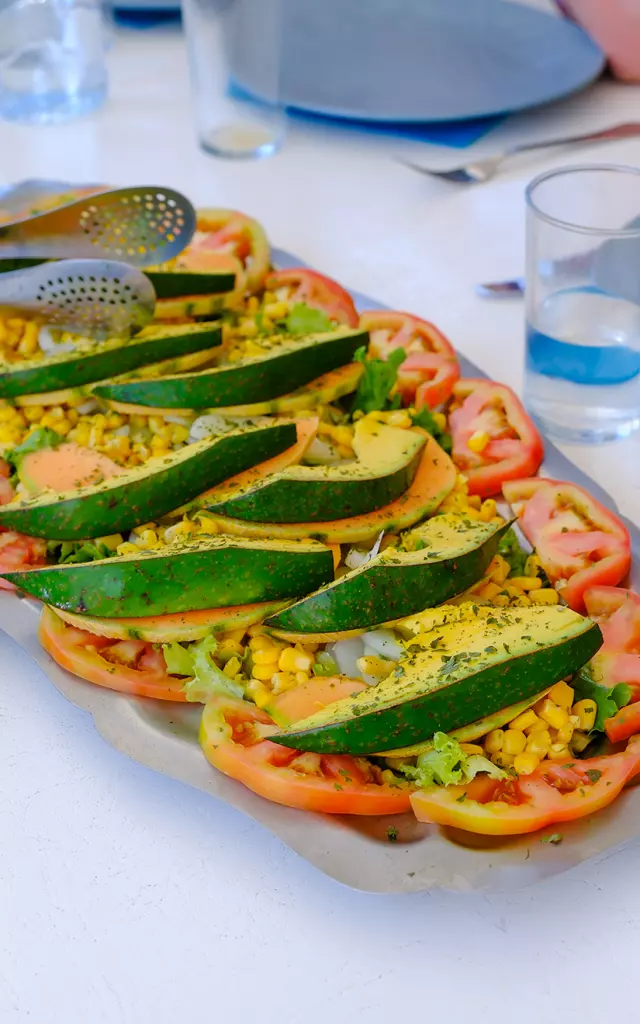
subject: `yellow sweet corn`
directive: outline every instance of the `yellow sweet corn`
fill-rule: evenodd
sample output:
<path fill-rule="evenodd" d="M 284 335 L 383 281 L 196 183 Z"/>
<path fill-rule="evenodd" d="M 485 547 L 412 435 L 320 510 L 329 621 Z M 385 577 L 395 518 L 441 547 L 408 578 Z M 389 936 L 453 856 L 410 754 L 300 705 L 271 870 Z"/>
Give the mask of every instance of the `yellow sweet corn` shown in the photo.
<path fill-rule="evenodd" d="M 484 739 L 484 748 L 487 753 L 492 754 L 499 753 L 503 747 L 505 732 L 501 729 L 494 729 L 487 734 Z"/>
<path fill-rule="evenodd" d="M 257 707 L 264 708 L 269 702 L 271 698 L 271 691 L 258 680 L 254 678 L 250 679 L 245 688 L 245 694 L 253 700 Z"/>
<path fill-rule="evenodd" d="M 518 588 L 519 590 L 527 592 L 538 590 L 542 587 L 542 579 L 535 577 L 519 576 L 521 577 L 512 577 L 508 580 L 510 585 Z"/>
<path fill-rule="evenodd" d="M 276 671 L 275 667 L 278 663 L 279 653 L 278 649 L 274 646 L 270 646 L 254 651 L 252 655 L 253 665 L 267 665 L 274 666 L 272 671 Z"/>
<path fill-rule="evenodd" d="M 537 576 L 541 566 L 539 558 L 536 553 L 533 553 L 527 557 L 525 564 L 525 575 L 528 577 L 532 577 Z"/>
<path fill-rule="evenodd" d="M 369 655 L 361 657 L 357 660 L 357 665 L 361 673 L 372 676 L 379 679 L 385 678 L 390 673 L 394 666 L 394 663 L 384 658 Z"/>
<path fill-rule="evenodd" d="M 226 662 L 224 671 L 226 675 L 233 679 L 238 675 L 241 670 L 242 665 L 240 660 L 237 656 L 233 656 Z"/>
<path fill-rule="evenodd" d="M 497 514 L 497 506 L 494 499 L 486 499 L 482 504 L 480 511 L 481 520 L 485 522 L 490 522 Z"/>
<path fill-rule="evenodd" d="M 294 672 L 298 671 L 309 672 L 314 662 L 313 657 L 301 650 L 290 646 L 281 652 L 278 661 L 278 667 L 281 671 Z"/>
<path fill-rule="evenodd" d="M 568 711 L 573 706 L 575 690 L 563 680 L 562 680 L 552 686 L 547 697 L 556 704 Z"/>
<path fill-rule="evenodd" d="M 532 709 L 530 709 L 523 712 L 519 715 L 511 722 L 509 724 L 509 728 L 519 730 L 523 732 L 538 721 L 538 717 Z"/>
<path fill-rule="evenodd" d="M 557 742 L 552 744 L 547 754 L 547 759 L 555 761 L 560 761 L 569 760 L 571 757 L 571 753 L 567 745 L 559 742 Z"/>
<path fill-rule="evenodd" d="M 481 453 L 486 448 L 490 441 L 490 437 L 488 433 L 484 431 L 475 431 L 468 440 L 467 446 L 473 453 Z"/>
<path fill-rule="evenodd" d="M 559 729 L 568 724 L 569 720 L 568 712 L 564 708 L 560 707 L 548 698 L 544 698 L 536 708 L 538 715 L 552 727 L 550 728 Z"/>
<path fill-rule="evenodd" d="M 511 567 L 505 558 L 499 554 L 494 557 L 488 569 L 488 574 L 494 582 L 502 584 L 506 580 L 509 575 Z"/>
<path fill-rule="evenodd" d="M 523 753 L 527 743 L 527 739 L 524 732 L 509 727 L 504 733 L 504 737 L 502 751 L 507 754 L 515 755 Z"/>
<path fill-rule="evenodd" d="M 271 681 L 276 669 L 276 662 L 272 662 L 268 664 L 256 664 L 254 663 L 252 671 L 253 677 L 263 682 Z"/>
<path fill-rule="evenodd" d="M 240 642 L 227 636 L 220 642 L 217 650 L 217 654 L 224 663 L 233 657 L 243 658 L 244 654 L 244 648 Z"/>
<path fill-rule="evenodd" d="M 548 730 L 539 730 L 529 735 L 525 748 L 526 752 L 536 754 L 541 760 L 545 757 L 551 746 L 551 736 Z"/>
<path fill-rule="evenodd" d="M 277 694 L 293 688 L 298 685 L 294 673 L 286 672 L 276 672 L 271 679 L 273 693 Z"/>
<path fill-rule="evenodd" d="M 597 706 L 594 700 L 586 698 L 578 701 L 572 706 L 571 710 L 572 714 L 578 718 L 577 729 L 586 732 L 592 730 L 595 724 L 597 713 Z"/>
<path fill-rule="evenodd" d="M 124 555 L 137 554 L 139 551 L 139 547 L 135 544 L 127 541 L 117 546 L 117 555 Z"/>
<path fill-rule="evenodd" d="M 490 760 L 500 768 L 507 769 L 514 765 L 515 755 L 505 753 L 501 751 L 491 755 Z"/>
<path fill-rule="evenodd" d="M 528 775 L 533 773 L 540 764 L 540 758 L 530 751 L 516 755 L 514 759 L 513 766 L 518 775 Z"/>
<path fill-rule="evenodd" d="M 485 752 L 482 746 L 469 742 L 461 742 L 460 746 L 464 753 L 469 756 L 474 755 L 478 755 L 483 756 Z"/>
<path fill-rule="evenodd" d="M 530 592 L 529 602 L 533 604 L 544 605 L 557 605 L 559 602 L 559 595 L 554 589 L 548 588 Z"/>
<path fill-rule="evenodd" d="M 571 741 L 571 749 L 577 754 L 583 753 L 590 741 L 590 737 L 588 733 L 576 730 L 573 734 Z"/>

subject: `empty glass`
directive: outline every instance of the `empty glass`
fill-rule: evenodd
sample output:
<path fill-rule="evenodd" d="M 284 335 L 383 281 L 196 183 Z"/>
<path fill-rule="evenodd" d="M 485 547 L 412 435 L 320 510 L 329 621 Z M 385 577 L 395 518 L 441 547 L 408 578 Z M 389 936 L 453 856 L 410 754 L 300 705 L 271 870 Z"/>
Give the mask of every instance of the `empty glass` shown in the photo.
<path fill-rule="evenodd" d="M 284 139 L 286 118 L 280 103 L 280 88 L 284 0 L 183 0 L 182 8 L 188 48 L 194 106 L 199 142 L 206 151 L 218 156 L 234 158 L 260 157 L 276 152 Z"/>
<path fill-rule="evenodd" d="M 548 433 L 566 440 L 593 442 L 624 437 L 640 425 L 640 169 L 611 165 L 582 165 L 548 172 L 537 177 L 527 188 L 527 266 L 526 270 L 527 340 L 525 402 Z"/>
<path fill-rule="evenodd" d="M 107 83 L 101 0 L 14 0 L 0 8 L 0 118 L 27 123 L 56 123 L 90 111 L 101 104 L 106 97 Z"/>

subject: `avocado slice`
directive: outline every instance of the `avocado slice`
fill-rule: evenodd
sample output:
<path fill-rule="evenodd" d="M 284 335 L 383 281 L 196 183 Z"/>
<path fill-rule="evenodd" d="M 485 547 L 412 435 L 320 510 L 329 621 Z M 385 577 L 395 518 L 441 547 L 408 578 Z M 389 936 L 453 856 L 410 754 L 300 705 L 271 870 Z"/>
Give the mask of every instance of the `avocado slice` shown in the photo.
<path fill-rule="evenodd" d="M 211 296 L 230 292 L 235 288 L 236 276 L 232 271 L 201 271 L 185 270 L 180 268 L 172 269 L 152 269 L 148 268 L 143 271 L 153 284 L 157 299 L 161 300 L 191 296 Z"/>
<path fill-rule="evenodd" d="M 285 450 L 296 442 L 296 426 L 292 422 L 242 428 L 186 446 L 177 452 L 150 459 L 145 465 L 124 471 L 92 486 L 56 494 L 49 491 L 0 507 L 0 525 L 37 537 L 53 540 L 77 540 L 122 532 L 172 511 L 210 487 Z"/>
<path fill-rule="evenodd" d="M 51 605 L 73 613 L 106 618 L 154 616 L 271 601 L 304 593 L 310 582 L 315 585 L 331 577 L 333 570 L 331 550 L 316 542 L 268 541 L 246 541 L 217 536 L 148 551 L 84 563 L 59 565 L 11 574 L 19 588 Z"/>
<path fill-rule="evenodd" d="M 176 409 L 203 409 L 266 401 L 285 394 L 332 370 L 351 362 L 357 349 L 369 343 L 368 332 L 357 329 L 341 328 L 334 331 L 292 339 L 276 337 L 266 337 L 258 342 L 264 349 L 263 353 L 197 373 L 168 376 L 155 380 L 117 382 L 99 385 L 94 392 L 99 398 L 140 405 Z"/>
<path fill-rule="evenodd" d="M 602 645 L 602 635 L 597 624 L 562 606 L 540 606 L 499 609 L 472 605 L 442 606 L 432 618 L 432 627 L 405 642 L 406 652 L 388 678 L 353 697 L 338 701 L 280 734 L 269 736 L 273 741 L 289 747 L 323 753 L 365 754 L 415 744 L 431 737 L 438 731 L 449 732 L 537 693 L 543 684 L 549 686 L 580 669 Z"/>
<path fill-rule="evenodd" d="M 203 324 L 158 325 L 145 327 L 129 341 L 114 338 L 102 343 L 82 342 L 74 351 L 39 359 L 0 364 L 0 397 L 9 398 L 26 394 L 73 388 L 127 372 L 148 364 L 212 348 L 221 344 L 222 336 L 221 326 L 204 322 Z"/>
<path fill-rule="evenodd" d="M 485 523 L 471 520 L 461 514 L 449 513 L 439 515 L 403 535 L 399 547 L 388 548 L 358 567 L 268 619 L 266 625 L 278 633 L 323 634 L 355 630 L 366 630 L 442 603 L 461 593 L 480 580 L 496 552 L 500 538 L 508 528 L 508 523 Z"/>
<path fill-rule="evenodd" d="M 256 522 L 284 523 L 293 522 L 314 522 L 347 518 L 375 511 L 395 500 L 405 493 L 415 477 L 426 439 L 421 433 L 387 426 L 377 422 L 360 420 L 356 427 L 353 443 L 357 461 L 336 465 L 294 465 L 254 485 L 235 491 L 226 491 L 220 487 L 220 500 L 210 494 L 207 506 L 213 513 Z"/>

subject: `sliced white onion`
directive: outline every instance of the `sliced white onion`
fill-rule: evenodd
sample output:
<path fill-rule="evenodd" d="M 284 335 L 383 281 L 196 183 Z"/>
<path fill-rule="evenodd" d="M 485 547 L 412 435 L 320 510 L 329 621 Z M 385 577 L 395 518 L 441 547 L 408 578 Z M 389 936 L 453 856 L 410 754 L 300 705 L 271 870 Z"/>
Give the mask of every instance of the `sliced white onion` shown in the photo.
<path fill-rule="evenodd" d="M 189 437 L 190 442 L 202 440 L 208 437 L 226 433 L 235 428 L 234 425 L 221 416 L 214 414 L 206 414 L 195 419 L 191 425 Z"/>
<path fill-rule="evenodd" d="M 365 645 L 373 653 L 393 661 L 398 661 L 405 652 L 394 634 L 389 629 L 380 629 L 365 633 L 362 638 Z"/>
<path fill-rule="evenodd" d="M 99 408 L 99 404 L 97 400 L 93 398 L 91 398 L 86 401 L 80 405 L 76 407 L 76 411 L 81 415 L 87 415 L 92 413 Z"/>
<path fill-rule="evenodd" d="M 379 553 L 384 533 L 382 530 L 372 548 L 368 551 L 364 552 L 355 547 L 350 549 L 345 558 L 345 564 L 351 569 L 356 569 L 373 558 Z"/>
<path fill-rule="evenodd" d="M 358 658 L 362 657 L 364 653 L 364 644 L 362 638 L 358 637 L 334 642 L 327 645 L 326 649 L 328 654 L 333 658 L 337 665 L 339 673 L 354 678 L 361 678 L 362 676 L 357 664 Z"/>
<path fill-rule="evenodd" d="M 191 421 L 190 418 L 185 417 L 176 415 L 166 415 L 163 417 L 166 422 L 180 425 L 185 426 L 190 426 Z"/>
<path fill-rule="evenodd" d="M 49 355 L 75 351 L 76 344 L 71 340 L 63 342 L 60 340 L 62 336 L 62 330 L 55 328 L 51 328 L 44 324 L 39 330 L 38 335 L 38 343 L 41 351 Z"/>
<path fill-rule="evenodd" d="M 316 437 L 305 453 L 305 462 L 311 465 L 335 465 L 345 461 L 340 456 L 334 446 Z"/>
<path fill-rule="evenodd" d="M 129 425 L 125 425 L 118 428 L 113 431 L 114 436 L 123 436 L 121 437 L 129 436 L 131 429 Z"/>

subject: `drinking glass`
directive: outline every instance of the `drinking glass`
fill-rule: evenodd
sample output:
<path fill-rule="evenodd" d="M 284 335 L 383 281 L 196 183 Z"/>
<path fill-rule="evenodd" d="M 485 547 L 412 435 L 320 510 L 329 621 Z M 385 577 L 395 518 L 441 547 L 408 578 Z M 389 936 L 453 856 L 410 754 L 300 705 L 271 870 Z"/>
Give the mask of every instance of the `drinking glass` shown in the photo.
<path fill-rule="evenodd" d="M 538 176 L 527 188 L 527 243 L 526 288 L 527 326 L 525 403 L 547 432 L 561 439 L 594 443 L 624 437 L 640 425 L 640 172 L 638 168 L 604 164 L 564 167 Z"/>
<path fill-rule="evenodd" d="M 182 6 L 187 42 L 198 139 L 203 149 L 213 155 L 232 158 L 262 157 L 274 153 L 283 142 L 286 125 L 286 114 L 280 105 L 281 93 L 280 89 L 284 0 L 183 0 Z"/>
<path fill-rule="evenodd" d="M 4 6 L 0 6 L 0 118 L 19 122 L 47 124 L 60 122 L 87 112 L 102 104 L 107 95 L 107 76 L 101 0 L 11 0 Z"/>

